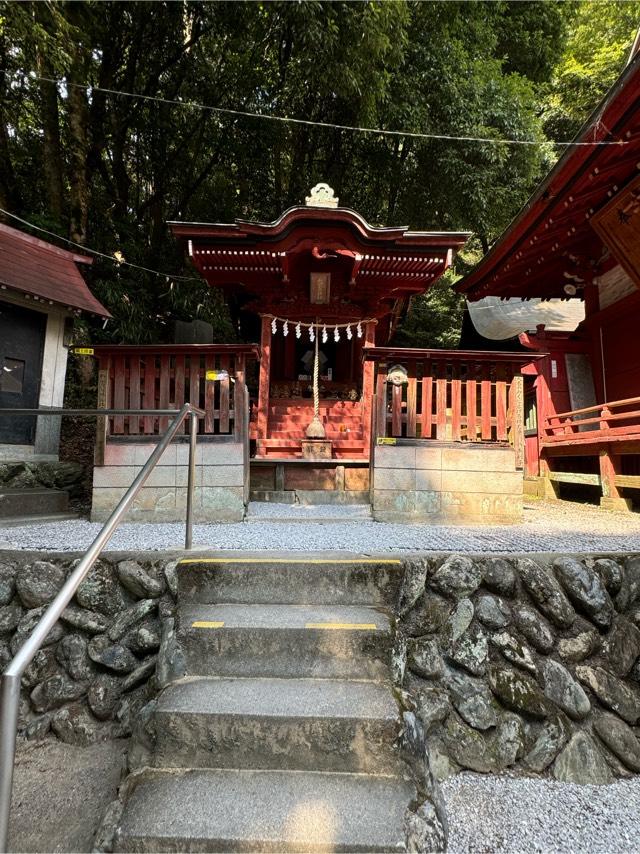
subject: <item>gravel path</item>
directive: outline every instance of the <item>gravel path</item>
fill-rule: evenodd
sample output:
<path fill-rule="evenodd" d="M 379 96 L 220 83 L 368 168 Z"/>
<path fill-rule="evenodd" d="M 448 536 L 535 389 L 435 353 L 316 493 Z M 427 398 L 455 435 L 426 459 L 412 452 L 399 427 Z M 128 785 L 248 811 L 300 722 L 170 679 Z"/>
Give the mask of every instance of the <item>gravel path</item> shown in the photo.
<path fill-rule="evenodd" d="M 108 803 L 116 797 L 118 786 L 123 776 L 127 742 L 122 740 L 96 744 L 88 747 L 73 746 L 50 739 L 26 743 L 19 740 L 14 777 L 9 846 L 11 852 L 90 852 L 94 837 Z"/>
<path fill-rule="evenodd" d="M 640 551 L 640 514 L 629 515 L 607 512 L 590 505 L 538 501 L 526 504 L 523 524 L 507 526 L 451 526 L 428 524 L 398 524 L 376 523 L 367 518 L 363 508 L 315 506 L 311 508 L 288 505 L 251 505 L 248 522 L 233 524 L 202 524 L 194 526 L 194 547 L 213 550 L 278 551 L 296 550 L 311 551 L 339 550 L 366 553 L 425 551 L 472 553 L 599 552 L 606 553 Z M 77 520 L 0 528 L 0 549 L 42 549 L 60 551 L 77 551 L 85 549 L 100 531 L 100 524 Z M 119 528 L 109 544 L 111 550 L 151 550 L 182 549 L 185 527 L 181 524 L 125 524 Z"/>
<path fill-rule="evenodd" d="M 450 828 L 448 854 L 503 852 L 508 854 L 542 852 L 546 854 L 616 854 L 624 852 L 638 851 L 638 817 L 640 813 L 640 779 L 621 781 L 605 786 L 580 786 L 545 780 L 486 776 L 464 773 L 446 780 L 442 785 Z"/>

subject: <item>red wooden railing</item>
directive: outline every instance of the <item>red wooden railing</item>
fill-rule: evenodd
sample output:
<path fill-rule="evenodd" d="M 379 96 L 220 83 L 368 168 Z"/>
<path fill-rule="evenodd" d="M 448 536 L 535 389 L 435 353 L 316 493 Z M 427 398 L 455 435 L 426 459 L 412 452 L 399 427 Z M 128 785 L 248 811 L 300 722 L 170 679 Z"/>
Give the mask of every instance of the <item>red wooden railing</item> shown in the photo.
<path fill-rule="evenodd" d="M 258 348 L 252 345 L 157 345 L 153 346 L 103 345 L 93 347 L 99 362 L 99 408 L 178 409 L 188 401 L 206 412 L 205 418 L 200 421 L 199 432 L 205 435 L 231 435 L 242 436 L 247 427 L 245 423 L 245 372 L 247 359 L 258 357 Z M 105 419 L 106 436 L 146 436 L 162 434 L 167 429 L 168 417 L 121 415 Z"/>
<path fill-rule="evenodd" d="M 365 358 L 376 362 L 376 383 L 374 424 L 376 438 L 402 438 L 462 442 L 511 442 L 523 458 L 523 380 L 519 370 L 531 360 L 531 354 L 383 348 L 371 348 L 365 352 Z M 397 385 L 388 380 L 388 374 L 396 363 L 407 371 L 407 381 Z"/>
<path fill-rule="evenodd" d="M 601 440 L 612 441 L 620 441 L 640 436 L 640 396 L 628 399 L 610 402 L 547 416 L 542 427 L 543 436 L 542 445 L 575 444 L 595 443 Z"/>

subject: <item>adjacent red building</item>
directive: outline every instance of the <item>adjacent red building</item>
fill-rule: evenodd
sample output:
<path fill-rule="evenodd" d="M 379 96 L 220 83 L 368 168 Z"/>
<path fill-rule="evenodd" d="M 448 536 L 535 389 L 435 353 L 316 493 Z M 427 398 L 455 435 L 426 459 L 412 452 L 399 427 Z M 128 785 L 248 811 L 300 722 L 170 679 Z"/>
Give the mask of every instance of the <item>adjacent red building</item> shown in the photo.
<path fill-rule="evenodd" d="M 527 450 L 526 475 L 530 484 L 539 478 L 544 488 L 556 494 L 566 483 L 600 490 L 601 505 L 621 509 L 630 507 L 640 488 L 640 349 L 637 338 L 640 324 L 640 57 L 636 55 L 605 99 L 523 209 L 478 266 L 457 287 L 471 301 L 490 295 L 504 298 L 582 298 L 585 302 L 585 319 L 573 333 L 547 333 L 543 330 L 519 336 L 523 346 L 549 355 L 528 367 L 529 379 L 525 389 Z"/>

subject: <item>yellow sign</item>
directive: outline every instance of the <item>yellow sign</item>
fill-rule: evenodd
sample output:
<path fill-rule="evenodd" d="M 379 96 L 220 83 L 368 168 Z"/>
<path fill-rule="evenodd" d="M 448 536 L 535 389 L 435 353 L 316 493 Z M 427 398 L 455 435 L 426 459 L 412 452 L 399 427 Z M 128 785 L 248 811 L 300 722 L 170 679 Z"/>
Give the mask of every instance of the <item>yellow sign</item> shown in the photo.
<path fill-rule="evenodd" d="M 81 355 L 94 355 L 94 349 L 92 348 L 73 348 L 73 352 L 76 354 Z"/>
<path fill-rule="evenodd" d="M 396 438 L 386 437 L 377 437 L 377 445 L 396 445 L 397 443 Z"/>
<path fill-rule="evenodd" d="M 207 370 L 205 376 L 207 381 L 226 380 L 228 377 L 228 372 L 223 370 L 224 371 Z"/>

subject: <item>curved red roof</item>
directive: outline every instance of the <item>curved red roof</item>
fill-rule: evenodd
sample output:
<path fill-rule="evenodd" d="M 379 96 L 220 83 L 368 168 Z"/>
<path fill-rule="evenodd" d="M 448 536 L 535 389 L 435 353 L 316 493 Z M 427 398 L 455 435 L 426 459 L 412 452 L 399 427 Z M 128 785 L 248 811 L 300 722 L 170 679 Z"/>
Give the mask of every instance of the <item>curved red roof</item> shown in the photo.
<path fill-rule="evenodd" d="M 71 310 L 80 310 L 103 317 L 111 317 L 110 313 L 91 293 L 78 268 L 78 264 L 92 264 L 92 258 L 60 248 L 0 222 L 0 286 L 10 289 L 48 303 L 55 303 Z"/>
<path fill-rule="evenodd" d="M 587 266 L 599 262 L 604 247 L 591 225 L 592 218 L 623 188 L 640 175 L 640 54 L 636 54 L 605 98 L 580 131 L 575 142 L 611 142 L 620 144 L 570 146 L 558 161 L 527 203 L 473 271 L 455 286 L 473 300 L 488 296 L 565 297 L 563 286 Z"/>

